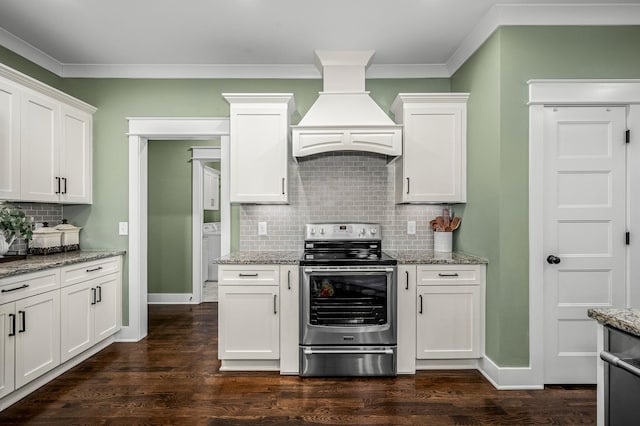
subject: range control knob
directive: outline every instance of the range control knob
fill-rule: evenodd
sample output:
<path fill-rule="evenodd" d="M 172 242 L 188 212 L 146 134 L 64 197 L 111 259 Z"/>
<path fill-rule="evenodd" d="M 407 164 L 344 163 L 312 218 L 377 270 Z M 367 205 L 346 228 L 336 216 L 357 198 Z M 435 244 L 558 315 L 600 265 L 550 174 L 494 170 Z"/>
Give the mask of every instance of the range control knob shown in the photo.
<path fill-rule="evenodd" d="M 310 230 L 310 234 L 313 235 L 315 235 L 316 231 L 315 228 L 311 228 Z"/>
<path fill-rule="evenodd" d="M 372 235 L 375 235 L 377 233 L 377 229 L 375 228 L 371 228 L 370 232 L 371 232 Z"/>
<path fill-rule="evenodd" d="M 360 233 L 360 234 L 364 235 L 366 234 L 366 230 L 365 228 L 361 228 Z"/>
<path fill-rule="evenodd" d="M 323 235 L 325 234 L 325 232 L 324 228 L 320 228 L 320 234 Z"/>

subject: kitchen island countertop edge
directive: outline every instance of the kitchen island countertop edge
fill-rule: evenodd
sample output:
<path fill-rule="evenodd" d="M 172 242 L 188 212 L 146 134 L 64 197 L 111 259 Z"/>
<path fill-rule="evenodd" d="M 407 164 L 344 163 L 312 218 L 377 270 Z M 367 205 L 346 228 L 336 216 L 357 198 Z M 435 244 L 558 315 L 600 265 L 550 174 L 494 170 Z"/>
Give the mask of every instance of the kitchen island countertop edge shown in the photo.
<path fill-rule="evenodd" d="M 596 308 L 592 309 L 589 309 L 587 314 L 591 318 L 597 320 L 600 324 L 612 327 L 617 329 L 634 335 L 640 337 L 640 309 L 601 308 Z"/>

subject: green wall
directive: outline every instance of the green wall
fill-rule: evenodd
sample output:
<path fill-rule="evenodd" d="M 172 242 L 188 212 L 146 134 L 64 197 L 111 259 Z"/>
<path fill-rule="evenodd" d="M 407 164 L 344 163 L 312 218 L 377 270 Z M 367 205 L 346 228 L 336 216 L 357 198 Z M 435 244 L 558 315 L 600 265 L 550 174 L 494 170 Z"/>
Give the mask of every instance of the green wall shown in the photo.
<path fill-rule="evenodd" d="M 451 91 L 470 91 L 468 131 L 468 193 L 469 201 L 464 209 L 463 225 L 455 243 L 459 249 L 487 257 L 489 261 L 487 285 L 487 329 L 486 354 L 500 366 L 527 366 L 529 361 L 528 332 L 528 123 L 528 80 L 566 78 L 640 78 L 640 26 L 592 27 L 502 27 L 451 78 Z"/>

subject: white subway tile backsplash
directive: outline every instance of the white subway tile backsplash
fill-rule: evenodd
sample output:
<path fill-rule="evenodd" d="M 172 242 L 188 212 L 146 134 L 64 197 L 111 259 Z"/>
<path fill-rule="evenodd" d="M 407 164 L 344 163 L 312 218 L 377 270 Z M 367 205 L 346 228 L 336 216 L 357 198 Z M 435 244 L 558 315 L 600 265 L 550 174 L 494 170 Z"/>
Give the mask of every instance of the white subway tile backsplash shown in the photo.
<path fill-rule="evenodd" d="M 408 250 L 431 249 L 433 245 L 433 235 L 428 221 L 441 214 L 442 207 L 435 205 L 396 205 L 394 195 L 394 167 L 388 167 L 386 158 L 376 154 L 348 152 L 322 154 L 301 159 L 289 169 L 289 205 L 283 206 L 259 205 L 242 205 L 240 209 L 240 249 L 249 251 L 258 250 L 275 250 L 302 251 L 305 223 L 334 221 L 382 223 L 383 249 L 394 250 Z M 269 236 L 257 236 L 258 221 L 268 221 Z M 407 236 L 406 221 L 416 221 L 416 234 Z"/>

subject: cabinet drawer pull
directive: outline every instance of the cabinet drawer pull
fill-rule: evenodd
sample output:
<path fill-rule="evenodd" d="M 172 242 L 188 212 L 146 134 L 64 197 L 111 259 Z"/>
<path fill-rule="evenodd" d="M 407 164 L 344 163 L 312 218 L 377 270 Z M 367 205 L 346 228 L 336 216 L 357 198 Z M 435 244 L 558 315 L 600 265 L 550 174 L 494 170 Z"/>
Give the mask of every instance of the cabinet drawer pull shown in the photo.
<path fill-rule="evenodd" d="M 96 286 L 98 293 L 98 294 L 97 298 L 96 303 L 100 303 L 102 301 L 101 290 L 101 286 Z"/>
<path fill-rule="evenodd" d="M 288 286 L 288 289 L 291 290 L 291 272 L 289 269 L 287 279 Z"/>
<path fill-rule="evenodd" d="M 96 300 L 96 290 L 95 288 L 91 288 L 91 305 L 95 305 L 97 303 Z"/>
<path fill-rule="evenodd" d="M 24 289 L 29 287 L 29 284 L 24 284 L 18 287 L 7 289 L 2 289 L 1 291 L 2 293 L 6 293 L 19 290 Z"/>
<path fill-rule="evenodd" d="M 407 192 L 405 193 L 409 194 L 410 192 L 410 178 L 408 177 L 406 178 L 407 182 Z"/>
<path fill-rule="evenodd" d="M 285 179 L 283 176 L 282 181 L 282 195 L 285 195 Z"/>
<path fill-rule="evenodd" d="M 457 277 L 460 275 L 457 273 L 449 274 L 445 274 L 439 273 L 438 276 L 443 277 Z"/>
<path fill-rule="evenodd" d="M 11 330 L 8 336 L 15 336 L 16 334 L 16 321 L 15 314 L 9 314 L 9 316 L 11 323 Z"/>
<path fill-rule="evenodd" d="M 67 193 L 67 178 L 61 178 L 62 181 L 64 181 L 64 188 L 62 192 L 60 193 L 65 194 Z"/>
<path fill-rule="evenodd" d="M 104 268 L 100 266 L 95 268 L 90 269 L 86 269 L 86 271 L 87 273 L 101 270 Z"/>
<path fill-rule="evenodd" d="M 277 314 L 277 295 L 274 295 L 274 304 L 273 306 L 274 310 L 274 314 Z"/>
<path fill-rule="evenodd" d="M 422 295 L 419 295 L 420 304 L 419 313 L 422 314 L 423 312 L 423 299 Z"/>
<path fill-rule="evenodd" d="M 248 274 L 244 273 L 239 273 L 238 276 L 241 277 L 257 277 L 260 275 L 257 273 Z"/>
<path fill-rule="evenodd" d="M 57 191 L 56 189 L 55 194 L 60 194 L 61 192 L 61 181 L 60 177 L 55 177 L 57 187 Z"/>
<path fill-rule="evenodd" d="M 409 272 L 407 271 L 405 271 L 406 277 L 406 285 L 405 289 L 408 290 L 409 288 Z"/>
<path fill-rule="evenodd" d="M 17 331 L 20 333 L 25 332 L 26 330 L 26 312 L 24 311 L 18 311 L 18 315 L 20 316 L 21 325 L 19 330 Z"/>

